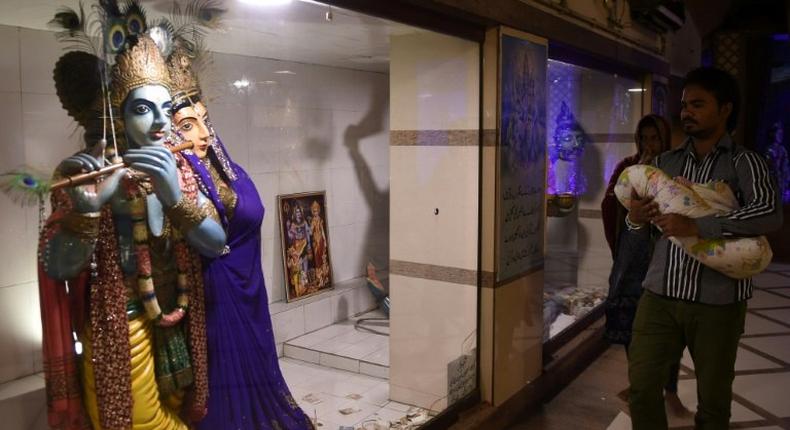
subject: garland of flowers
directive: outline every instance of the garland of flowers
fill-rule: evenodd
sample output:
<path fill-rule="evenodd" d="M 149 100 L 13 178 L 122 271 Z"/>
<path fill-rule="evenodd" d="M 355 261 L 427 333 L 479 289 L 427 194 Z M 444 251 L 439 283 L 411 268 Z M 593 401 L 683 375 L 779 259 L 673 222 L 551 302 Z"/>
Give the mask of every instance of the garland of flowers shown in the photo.
<path fill-rule="evenodd" d="M 176 256 L 177 280 L 177 291 L 176 308 L 168 314 L 163 314 L 156 295 L 152 275 L 152 269 L 150 251 L 148 242 L 149 234 L 146 216 L 146 197 L 148 193 L 146 185 L 135 180 L 124 180 L 125 189 L 130 206 L 130 212 L 133 229 L 133 235 L 137 265 L 137 279 L 138 295 L 142 299 L 146 314 L 149 319 L 161 324 L 163 319 L 168 326 L 177 323 L 184 315 L 188 308 L 190 290 L 188 285 L 189 253 L 184 238 L 177 229 L 172 229 Z"/>

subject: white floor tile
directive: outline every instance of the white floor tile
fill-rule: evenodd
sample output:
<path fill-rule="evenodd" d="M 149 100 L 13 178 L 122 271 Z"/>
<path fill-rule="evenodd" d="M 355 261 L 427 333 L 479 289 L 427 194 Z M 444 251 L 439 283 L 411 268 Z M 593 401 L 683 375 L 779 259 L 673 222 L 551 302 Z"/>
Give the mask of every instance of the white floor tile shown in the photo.
<path fill-rule="evenodd" d="M 739 348 L 737 354 L 735 366 L 736 371 L 754 370 L 778 368 L 782 366 L 757 354 L 743 348 Z M 681 363 L 689 368 L 694 369 L 694 365 L 689 352 L 686 348 Z"/>
<path fill-rule="evenodd" d="M 755 309 L 777 307 L 781 307 L 783 306 L 790 307 L 790 299 L 779 294 L 775 294 L 776 290 L 768 290 L 754 289 L 753 296 L 748 302 L 749 309 Z"/>
<path fill-rule="evenodd" d="M 287 343 L 295 346 L 306 347 L 311 347 L 317 344 L 325 341 L 334 337 L 334 335 L 330 335 L 325 329 L 321 329 L 314 332 L 306 334 L 297 338 L 291 340 Z"/>
<path fill-rule="evenodd" d="M 345 370 L 350 372 L 359 373 L 359 361 L 354 359 L 349 358 L 332 354 L 320 353 L 320 365 L 330 367 L 337 369 Z"/>
<path fill-rule="evenodd" d="M 607 428 L 607 430 L 631 430 L 631 421 L 629 416 L 625 412 L 620 412 L 615 418 L 611 424 Z"/>
<path fill-rule="evenodd" d="M 755 286 L 764 288 L 781 287 L 790 286 L 790 277 L 778 274 L 764 272 L 752 278 Z"/>
<path fill-rule="evenodd" d="M 360 363 L 360 373 L 366 375 L 382 379 L 389 379 L 389 367 L 383 366 L 362 361 Z"/>
<path fill-rule="evenodd" d="M 780 321 L 788 325 L 785 331 L 790 332 L 790 309 L 777 309 L 773 310 L 759 310 L 759 314 L 769 317 L 775 320 Z"/>
<path fill-rule="evenodd" d="M 336 397 L 332 396 L 328 396 L 326 400 L 315 407 L 319 420 L 324 420 L 341 425 L 352 426 L 358 423 L 381 408 L 365 402 Z"/>
<path fill-rule="evenodd" d="M 771 336 L 766 337 L 743 339 L 741 342 L 765 353 L 786 363 L 790 363 L 790 336 Z"/>
<path fill-rule="evenodd" d="M 362 396 L 359 400 L 365 401 L 369 403 L 374 403 L 365 398 L 364 394 L 383 382 L 379 380 L 358 375 L 349 375 L 346 372 L 347 377 L 341 380 L 333 380 L 317 381 L 309 387 L 314 391 L 329 394 L 338 397 L 345 398 L 356 395 Z"/>
<path fill-rule="evenodd" d="M 368 417 L 363 420 L 363 423 L 367 421 L 383 420 L 392 423 L 400 421 L 402 418 L 406 417 L 407 413 L 405 412 L 387 408 L 382 408 L 375 413 Z"/>
<path fill-rule="evenodd" d="M 284 347 L 284 356 L 295 359 L 312 363 L 318 364 L 320 361 L 320 355 L 318 351 L 316 351 L 301 347 L 292 345 L 286 343 Z"/>
<path fill-rule="evenodd" d="M 389 367 L 389 356 L 390 358 L 389 350 L 389 346 L 388 344 L 383 347 L 377 350 L 366 356 L 362 357 L 363 361 L 372 363 L 377 364 L 383 366 Z"/>
<path fill-rule="evenodd" d="M 767 269 L 767 270 L 774 271 L 790 271 L 790 264 L 786 263 L 781 263 L 773 262 L 775 263 L 771 263 Z"/>
<path fill-rule="evenodd" d="M 697 397 L 696 380 L 684 380 L 679 382 L 678 387 L 678 394 L 686 407 L 694 413 L 697 409 Z M 737 422 L 758 420 L 763 418 L 733 400 L 731 412 L 731 422 Z M 694 424 L 693 416 L 687 419 L 680 419 L 670 415 L 669 417 L 669 427 L 676 427 Z M 734 390 L 740 394 L 740 391 Z"/>
<path fill-rule="evenodd" d="M 344 351 L 349 349 L 354 346 L 352 343 L 338 341 L 334 339 L 330 339 L 317 344 L 311 348 L 323 354 L 334 354 L 341 355 Z"/>
<path fill-rule="evenodd" d="M 749 335 L 756 334 L 768 334 L 789 332 L 788 328 L 782 325 L 753 314 L 747 312 L 746 320 L 745 334 Z"/>
<path fill-rule="evenodd" d="M 386 405 L 387 408 L 396 410 L 399 411 L 406 412 L 413 407 L 407 404 L 391 401 Z"/>
<path fill-rule="evenodd" d="M 43 390 L 45 386 L 44 379 L 39 374 L 35 374 L 4 383 L 0 384 L 0 401 L 3 401 L 12 398 L 21 396 L 39 390 Z"/>
<path fill-rule="evenodd" d="M 362 393 L 363 398 L 361 399 L 369 403 L 382 407 L 386 406 L 389 401 L 389 382 L 382 382 L 377 385 Z"/>
<path fill-rule="evenodd" d="M 790 386 L 790 372 L 783 373 L 754 375 L 737 376 L 733 385 L 734 392 L 774 415 L 780 417 L 790 417 L 790 403 L 787 398 L 787 387 Z"/>
<path fill-rule="evenodd" d="M 776 426 L 770 426 L 766 427 L 748 427 L 747 430 L 784 430 L 780 427 Z"/>
<path fill-rule="evenodd" d="M 342 352 L 344 356 L 359 360 L 376 352 L 381 350 L 383 348 L 375 342 L 375 339 L 371 338 L 371 339 L 362 341 L 354 344 L 352 347 Z"/>

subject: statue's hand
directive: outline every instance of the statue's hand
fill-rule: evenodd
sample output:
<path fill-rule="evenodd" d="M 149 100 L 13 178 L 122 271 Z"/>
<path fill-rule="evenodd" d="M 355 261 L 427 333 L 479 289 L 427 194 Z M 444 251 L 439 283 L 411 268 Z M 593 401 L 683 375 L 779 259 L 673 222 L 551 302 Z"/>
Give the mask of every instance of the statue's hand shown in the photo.
<path fill-rule="evenodd" d="M 123 168 L 112 173 L 109 177 L 80 186 L 69 187 L 65 190 L 70 197 L 75 211 L 82 213 L 97 212 L 112 196 L 116 191 L 122 177 L 127 171 Z M 103 142 L 95 145 L 89 153 L 79 153 L 65 159 L 57 167 L 56 172 L 61 176 L 69 176 L 80 173 L 86 173 L 101 169 L 104 165 L 103 153 L 106 143 Z"/>
<path fill-rule="evenodd" d="M 155 193 L 162 204 L 166 207 L 170 207 L 176 204 L 181 197 L 181 192 L 178 180 L 178 174 L 175 157 L 166 146 L 150 146 L 134 149 L 129 149 L 124 156 L 124 161 L 132 168 L 147 174 L 151 177 Z"/>

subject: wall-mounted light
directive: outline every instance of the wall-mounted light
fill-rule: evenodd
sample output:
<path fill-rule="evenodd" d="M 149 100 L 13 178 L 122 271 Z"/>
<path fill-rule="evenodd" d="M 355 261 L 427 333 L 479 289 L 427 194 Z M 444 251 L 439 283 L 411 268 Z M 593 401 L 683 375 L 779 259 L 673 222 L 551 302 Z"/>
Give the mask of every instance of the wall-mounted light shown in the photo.
<path fill-rule="evenodd" d="M 246 88 L 250 86 L 250 82 L 245 78 L 244 78 L 234 81 L 232 85 L 237 89 L 242 90 L 240 89 Z"/>
<path fill-rule="evenodd" d="M 629 91 L 627 92 L 646 92 L 646 89 L 640 88 L 631 88 L 627 90 Z"/>
<path fill-rule="evenodd" d="M 296 74 L 295 72 L 288 70 L 280 70 L 273 72 L 276 74 L 294 75 Z"/>

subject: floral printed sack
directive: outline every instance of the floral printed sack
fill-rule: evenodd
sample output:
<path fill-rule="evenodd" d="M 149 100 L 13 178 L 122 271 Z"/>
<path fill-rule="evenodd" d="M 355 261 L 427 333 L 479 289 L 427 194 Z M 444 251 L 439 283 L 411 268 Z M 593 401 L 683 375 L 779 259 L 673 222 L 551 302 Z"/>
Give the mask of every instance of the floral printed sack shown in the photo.
<path fill-rule="evenodd" d="M 693 218 L 726 213 L 739 208 L 738 202 L 729 186 L 723 182 L 715 181 L 704 184 L 693 184 L 690 188 L 674 180 L 658 168 L 647 165 L 635 165 L 625 169 L 618 179 L 615 189 L 615 194 L 626 209 L 630 208 L 633 189 L 640 198 L 653 197 L 662 214 L 675 213 Z M 750 277 L 763 271 L 772 260 L 772 253 L 769 243 L 764 236 L 744 238 L 722 239 L 702 239 L 698 237 L 673 237 L 669 239 L 703 264 L 732 278 L 741 279 Z"/>

